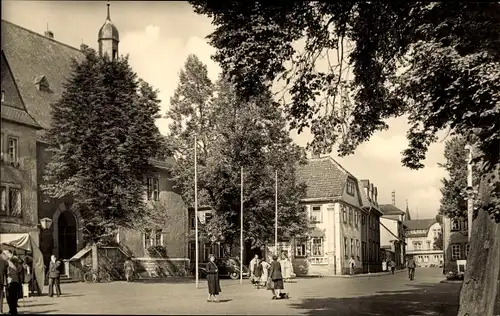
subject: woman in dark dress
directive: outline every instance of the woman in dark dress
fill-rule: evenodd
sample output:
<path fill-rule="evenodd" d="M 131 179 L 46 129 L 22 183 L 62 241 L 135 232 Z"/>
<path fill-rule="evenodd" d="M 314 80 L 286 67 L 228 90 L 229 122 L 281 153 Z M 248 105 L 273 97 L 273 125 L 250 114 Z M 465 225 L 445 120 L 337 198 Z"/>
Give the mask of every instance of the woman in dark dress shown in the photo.
<path fill-rule="evenodd" d="M 260 289 L 260 285 L 261 279 L 263 273 L 263 269 L 261 261 L 261 259 L 257 259 L 257 263 L 255 265 L 254 270 L 253 268 L 254 280 L 253 278 L 254 286 L 258 289 Z"/>
<path fill-rule="evenodd" d="M 207 302 L 219 302 L 217 297 L 221 291 L 218 273 L 218 269 L 215 263 L 215 259 L 214 255 L 210 255 L 209 257 L 209 261 L 206 268 L 207 273 L 207 277 L 209 296 Z"/>
<path fill-rule="evenodd" d="M 278 260 L 278 256 L 277 255 L 273 255 L 272 260 L 270 267 L 269 277 L 272 281 L 273 286 L 271 289 L 273 294 L 273 298 L 271 299 L 280 299 L 281 297 L 281 290 L 283 290 L 284 289 L 283 278 L 281 270 L 281 266 Z"/>

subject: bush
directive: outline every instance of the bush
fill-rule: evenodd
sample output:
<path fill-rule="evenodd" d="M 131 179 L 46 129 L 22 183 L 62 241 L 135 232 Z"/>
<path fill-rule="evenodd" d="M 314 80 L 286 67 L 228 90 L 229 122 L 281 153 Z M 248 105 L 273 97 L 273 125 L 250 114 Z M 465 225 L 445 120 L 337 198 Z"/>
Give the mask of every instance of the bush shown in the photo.
<path fill-rule="evenodd" d="M 167 256 L 167 252 L 166 247 L 162 246 L 151 246 L 147 248 L 147 251 L 150 257 L 155 258 L 166 258 Z"/>

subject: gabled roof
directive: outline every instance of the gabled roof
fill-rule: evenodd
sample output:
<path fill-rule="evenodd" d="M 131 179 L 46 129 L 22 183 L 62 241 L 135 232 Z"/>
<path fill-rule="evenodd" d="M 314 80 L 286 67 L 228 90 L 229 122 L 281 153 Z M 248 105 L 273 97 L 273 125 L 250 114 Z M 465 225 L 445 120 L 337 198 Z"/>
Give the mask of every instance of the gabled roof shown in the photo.
<path fill-rule="evenodd" d="M 386 215 L 405 215 L 405 212 L 395 206 L 391 204 L 384 204 L 379 206 L 383 214 Z"/>
<path fill-rule="evenodd" d="M 57 101 L 60 97 L 63 90 L 63 85 L 71 73 L 72 59 L 82 60 L 84 56 L 80 50 L 19 26 L 2 19 L 1 26 L 2 41 L 1 45 L 27 110 L 30 115 L 45 129 L 49 127 L 51 121 L 50 104 Z M 50 84 L 51 92 L 39 91 L 36 86 L 35 80 L 43 75 Z"/>
<path fill-rule="evenodd" d="M 403 224 L 407 226 L 407 230 L 428 230 L 433 224 L 437 223 L 436 219 L 435 218 L 433 219 L 426 219 L 408 220 L 403 222 Z"/>
<path fill-rule="evenodd" d="M 308 160 L 307 164 L 298 166 L 298 180 L 307 184 L 307 190 L 306 199 L 333 199 L 342 197 L 348 175 L 352 177 L 356 180 L 356 178 L 346 170 L 331 157 L 316 158 L 312 158 Z"/>

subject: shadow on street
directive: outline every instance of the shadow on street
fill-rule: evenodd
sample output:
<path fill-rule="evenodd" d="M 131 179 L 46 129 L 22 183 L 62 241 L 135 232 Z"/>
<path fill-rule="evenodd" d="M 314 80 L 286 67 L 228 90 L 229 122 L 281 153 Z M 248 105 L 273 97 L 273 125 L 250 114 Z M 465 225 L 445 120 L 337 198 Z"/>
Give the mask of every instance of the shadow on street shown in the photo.
<path fill-rule="evenodd" d="M 317 298 L 305 299 L 298 303 L 292 304 L 293 308 L 300 309 L 303 315 L 409 315 L 420 315 L 435 316 L 433 315 L 453 316 L 457 315 L 458 311 L 459 295 L 461 285 L 453 284 L 444 284 L 432 285 L 420 284 L 418 285 L 411 285 L 413 289 L 406 291 L 393 292 L 389 291 L 382 291 L 370 296 L 366 296 L 346 298 Z"/>

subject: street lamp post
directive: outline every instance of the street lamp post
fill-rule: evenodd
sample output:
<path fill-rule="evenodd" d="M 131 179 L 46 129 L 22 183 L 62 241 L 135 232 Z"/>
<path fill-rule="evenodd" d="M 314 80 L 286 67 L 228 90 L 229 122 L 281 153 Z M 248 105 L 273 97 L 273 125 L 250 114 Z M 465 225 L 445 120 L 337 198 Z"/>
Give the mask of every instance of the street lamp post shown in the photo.
<path fill-rule="evenodd" d="M 243 191 L 243 167 L 241 167 L 241 185 L 240 208 L 240 284 L 244 283 L 243 282 L 243 246 L 244 248 L 243 241 L 243 196 L 244 198 Z"/>
<path fill-rule="evenodd" d="M 199 251 L 198 228 L 198 205 L 197 182 L 197 138 L 195 134 L 194 139 L 194 189 L 195 207 L 194 205 L 195 213 L 195 253 L 196 251 L 195 258 L 195 270 L 196 288 L 200 287 L 199 286 Z"/>

